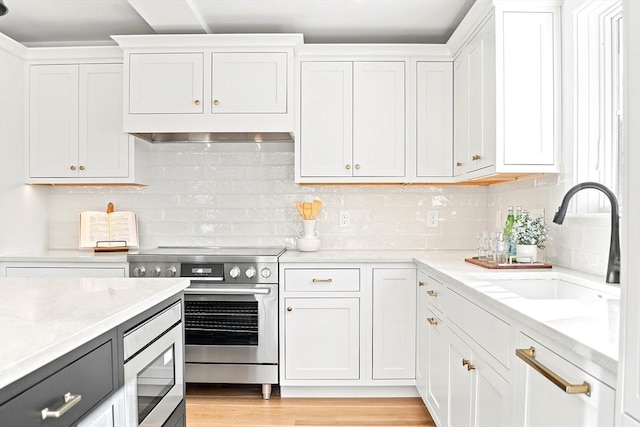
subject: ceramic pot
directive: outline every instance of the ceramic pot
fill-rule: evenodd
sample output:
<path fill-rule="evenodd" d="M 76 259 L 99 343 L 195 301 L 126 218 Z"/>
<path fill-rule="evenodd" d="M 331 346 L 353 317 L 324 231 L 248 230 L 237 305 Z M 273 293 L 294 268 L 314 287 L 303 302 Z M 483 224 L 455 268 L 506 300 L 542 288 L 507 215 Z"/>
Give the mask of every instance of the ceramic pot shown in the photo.
<path fill-rule="evenodd" d="M 537 245 L 524 245 L 516 244 L 516 258 L 517 262 L 530 263 L 537 262 Z"/>

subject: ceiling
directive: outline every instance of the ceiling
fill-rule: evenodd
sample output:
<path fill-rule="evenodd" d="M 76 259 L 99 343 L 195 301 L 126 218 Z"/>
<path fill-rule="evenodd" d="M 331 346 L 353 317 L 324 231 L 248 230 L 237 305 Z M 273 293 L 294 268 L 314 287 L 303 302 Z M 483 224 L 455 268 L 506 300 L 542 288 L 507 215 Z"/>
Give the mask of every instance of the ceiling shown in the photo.
<path fill-rule="evenodd" d="M 0 18 L 0 32 L 27 46 L 115 45 L 109 35 L 172 33 L 218 34 L 223 33 L 302 33 L 306 43 L 445 43 L 475 0 L 3 0 L 10 12 Z"/>

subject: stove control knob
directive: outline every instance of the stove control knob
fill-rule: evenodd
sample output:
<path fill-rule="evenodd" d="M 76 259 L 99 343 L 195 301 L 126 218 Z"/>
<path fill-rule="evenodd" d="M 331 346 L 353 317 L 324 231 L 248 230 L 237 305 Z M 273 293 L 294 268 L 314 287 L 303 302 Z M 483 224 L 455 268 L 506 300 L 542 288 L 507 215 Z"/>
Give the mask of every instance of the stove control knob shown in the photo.
<path fill-rule="evenodd" d="M 237 267 L 233 267 L 229 272 L 230 276 L 235 279 L 239 277 L 241 273 L 240 269 Z"/>
<path fill-rule="evenodd" d="M 177 275 L 177 271 L 176 267 L 173 266 L 166 268 L 165 272 L 168 277 L 174 277 Z"/>
<path fill-rule="evenodd" d="M 271 270 L 268 268 L 263 268 L 261 271 L 261 276 L 266 279 L 267 277 L 268 279 L 271 275 Z"/>
<path fill-rule="evenodd" d="M 249 267 L 245 272 L 246 277 L 248 278 L 252 278 L 256 275 L 256 271 L 254 267 Z"/>
<path fill-rule="evenodd" d="M 144 277 L 146 273 L 145 267 L 141 266 L 142 267 L 136 267 L 133 272 L 133 275 L 136 277 Z"/>
<path fill-rule="evenodd" d="M 152 277 L 159 277 L 161 274 L 161 269 L 159 266 L 155 266 L 150 270 L 149 275 Z"/>

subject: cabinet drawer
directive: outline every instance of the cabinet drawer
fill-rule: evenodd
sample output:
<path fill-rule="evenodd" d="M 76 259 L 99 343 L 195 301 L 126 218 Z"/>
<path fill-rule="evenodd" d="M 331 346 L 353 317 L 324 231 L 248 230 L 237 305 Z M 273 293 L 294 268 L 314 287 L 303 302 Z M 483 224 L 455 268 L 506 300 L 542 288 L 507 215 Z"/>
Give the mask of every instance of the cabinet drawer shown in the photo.
<path fill-rule="evenodd" d="M 443 311 L 443 305 L 442 301 L 445 296 L 446 289 L 447 290 L 446 286 L 441 283 L 432 277 L 428 275 L 425 282 L 423 285 L 427 294 L 427 299 L 425 300 L 435 308 L 441 312 Z"/>
<path fill-rule="evenodd" d="M 449 290 L 446 296 L 446 305 L 445 312 L 451 322 L 456 324 L 459 328 L 467 334 L 505 367 L 509 368 L 509 347 L 510 325 L 495 316 L 452 290 Z"/>
<path fill-rule="evenodd" d="M 360 270 L 357 268 L 349 268 L 345 269 L 285 269 L 285 291 L 291 292 L 296 291 L 312 292 L 316 291 L 331 292 L 356 292 L 360 290 Z"/>
<path fill-rule="evenodd" d="M 36 426 L 56 427 L 72 425 L 103 399 L 113 392 L 115 388 L 113 371 L 114 367 L 113 354 L 113 341 L 111 340 L 86 354 L 9 401 L 0 407 L 0 425 L 7 426 L 19 426 L 23 427 Z M 46 408 L 52 411 L 58 410 L 64 403 L 64 396 L 67 393 L 81 396 L 81 400 L 74 406 L 58 418 L 48 418 L 43 421 L 41 411 Z"/>

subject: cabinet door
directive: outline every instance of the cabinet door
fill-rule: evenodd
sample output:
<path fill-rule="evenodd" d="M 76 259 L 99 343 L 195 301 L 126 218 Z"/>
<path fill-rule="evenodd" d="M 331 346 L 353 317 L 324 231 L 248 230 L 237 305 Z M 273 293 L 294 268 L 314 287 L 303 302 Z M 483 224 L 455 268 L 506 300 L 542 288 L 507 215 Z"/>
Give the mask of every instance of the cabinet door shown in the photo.
<path fill-rule="evenodd" d="M 554 17 L 552 12 L 504 12 L 502 16 L 503 77 L 500 81 L 502 85 L 501 90 L 503 102 L 503 119 L 504 165 L 519 164 L 554 165 L 554 145 L 559 143 L 555 138 L 555 120 L 557 113 L 553 94 L 557 91 L 555 71 L 558 67 L 554 62 Z"/>
<path fill-rule="evenodd" d="M 212 58 L 213 69 L 212 76 L 212 114 L 240 113 L 287 113 L 287 53 L 282 53 L 213 53 Z"/>
<path fill-rule="evenodd" d="M 361 177 L 400 177 L 405 175 L 405 105 L 404 62 L 356 62 L 353 66 L 354 83 L 353 88 L 353 175 Z"/>
<path fill-rule="evenodd" d="M 30 69 L 29 102 L 29 177 L 77 177 L 78 170 L 78 65 L 32 65 Z"/>
<path fill-rule="evenodd" d="M 586 426 L 609 426 L 614 425 L 614 407 L 615 391 L 586 372 L 580 369 L 545 346 L 521 333 L 518 348 L 523 349 L 535 348 L 534 359 L 548 370 L 553 372 L 572 384 L 581 384 L 586 381 L 590 386 L 590 396 L 583 394 L 567 394 L 539 372 L 535 370 L 521 359 L 516 359 L 517 385 L 516 396 L 517 402 L 516 407 L 517 415 L 516 424 L 524 426 L 557 425 Z"/>
<path fill-rule="evenodd" d="M 472 409 L 474 378 L 473 370 L 470 370 L 470 364 L 472 368 L 472 351 L 462 340 L 449 330 L 448 350 L 449 362 L 448 373 L 449 371 L 449 393 L 448 422 L 446 425 L 458 427 L 459 426 L 471 426 L 474 421 Z"/>
<path fill-rule="evenodd" d="M 129 173 L 129 136 L 122 131 L 122 64 L 96 64 L 79 66 L 79 135 L 79 177 L 127 177 Z"/>
<path fill-rule="evenodd" d="M 469 77 L 469 61 L 464 51 L 454 62 L 454 162 L 453 175 L 456 176 L 462 175 L 470 167 L 470 161 L 467 161 L 469 150 L 469 85 L 468 81 Z"/>
<path fill-rule="evenodd" d="M 285 298 L 285 356 L 285 375 L 287 380 L 347 380 L 359 379 L 360 338 L 359 333 L 359 298 Z"/>
<path fill-rule="evenodd" d="M 493 18 L 482 28 L 480 32 L 466 49 L 466 53 L 469 67 L 468 80 L 468 106 L 469 110 L 468 123 L 468 140 L 469 148 L 467 160 L 467 171 L 475 171 L 495 164 L 495 149 L 496 145 L 495 130 L 495 35 Z"/>
<path fill-rule="evenodd" d="M 474 403 L 472 407 L 475 414 L 475 421 L 473 425 L 479 427 L 509 427 L 514 425 L 511 418 L 512 398 L 512 389 L 508 381 L 501 376 L 483 359 L 475 352 L 470 360 L 475 369 L 475 388 L 473 392 Z"/>
<path fill-rule="evenodd" d="M 417 91 L 416 96 L 417 108 L 416 165 L 417 177 L 451 177 L 453 164 L 453 68 L 451 63 L 445 62 L 417 62 Z"/>
<path fill-rule="evenodd" d="M 416 275 L 415 269 L 373 269 L 373 311 L 372 329 L 373 339 L 373 360 L 372 379 L 415 379 L 415 343 L 416 309 L 415 291 Z"/>
<path fill-rule="evenodd" d="M 302 62 L 301 68 L 300 155 L 300 173 L 302 177 L 351 177 L 352 153 L 352 101 L 353 97 L 352 88 L 352 62 Z"/>
<path fill-rule="evenodd" d="M 426 403 L 430 413 L 437 425 L 446 425 L 448 417 L 449 371 L 449 345 L 447 329 L 442 318 L 437 315 L 430 305 L 426 310 L 424 322 L 427 326 L 426 332 L 427 336 L 426 351 L 426 373 L 427 377 L 426 384 Z"/>
<path fill-rule="evenodd" d="M 427 381 L 427 367 L 428 337 L 427 304 L 426 283 L 427 277 L 426 273 L 418 270 L 417 275 L 416 299 L 417 303 L 416 314 L 416 354 L 415 367 L 416 387 L 418 392 L 422 399 L 426 403 Z"/>
<path fill-rule="evenodd" d="M 129 59 L 130 82 L 129 87 L 129 114 L 157 113 L 162 114 L 202 114 L 204 105 L 203 92 L 204 53 L 168 53 L 166 54 L 130 54 Z"/>

